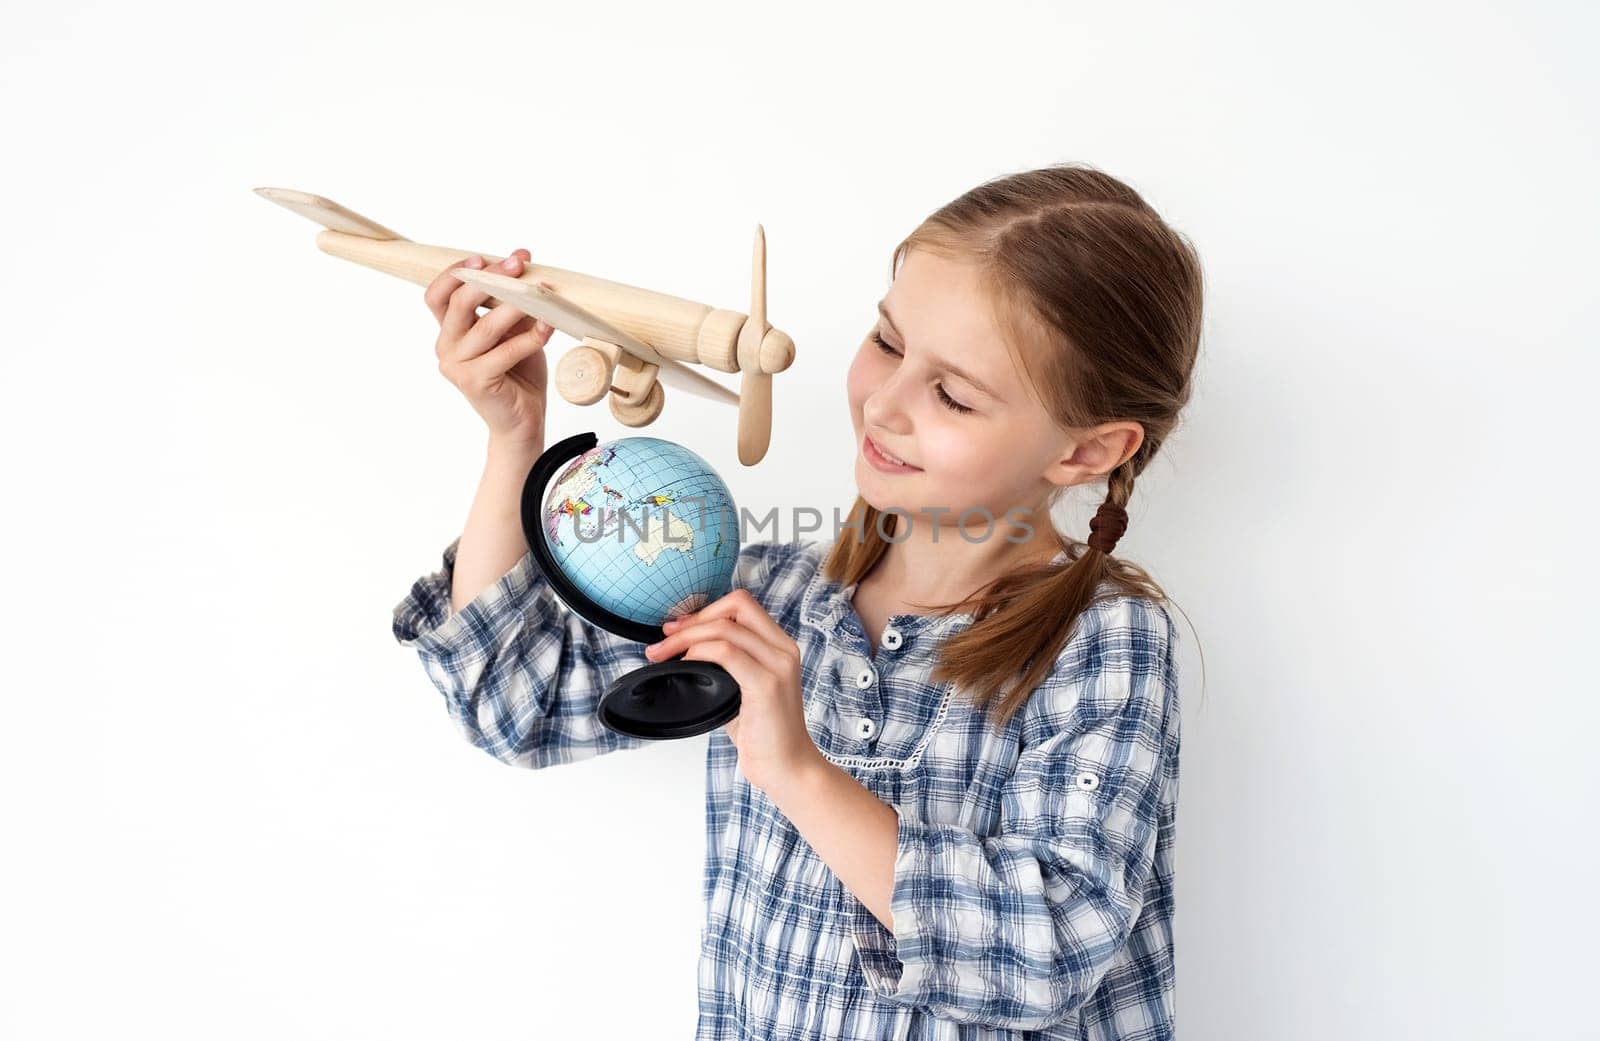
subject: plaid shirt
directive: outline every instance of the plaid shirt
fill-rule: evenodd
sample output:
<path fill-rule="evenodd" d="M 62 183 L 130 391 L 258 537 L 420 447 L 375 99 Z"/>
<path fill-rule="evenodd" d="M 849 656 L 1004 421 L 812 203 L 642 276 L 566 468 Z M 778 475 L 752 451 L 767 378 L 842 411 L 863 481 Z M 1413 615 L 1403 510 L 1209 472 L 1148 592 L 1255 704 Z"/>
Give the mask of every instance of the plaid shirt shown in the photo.
<path fill-rule="evenodd" d="M 807 725 L 819 750 L 898 812 L 891 932 L 847 890 L 770 800 L 737 772 L 735 747 L 721 728 L 708 734 L 704 894 L 697 1041 L 1086 1038 L 1154 1041 L 1174 1036 L 1173 851 L 1179 748 L 1175 625 L 1164 606 L 1124 595 L 1090 605 L 1064 646 L 1052 672 L 1003 730 L 930 674 L 940 640 L 972 621 L 972 615 L 892 615 L 873 655 L 850 597 L 855 591 L 821 577 L 827 543 L 756 542 L 739 551 L 732 586 L 749 590 L 800 647 Z M 394 610 L 392 631 L 401 645 L 414 648 L 465 738 L 502 762 L 534 770 L 648 744 L 605 729 L 595 716 L 598 698 L 618 675 L 649 664 L 641 645 L 591 625 L 561 603 L 528 555 L 457 614 L 449 609 L 456 541 L 443 551 L 443 569 L 420 578 Z"/>

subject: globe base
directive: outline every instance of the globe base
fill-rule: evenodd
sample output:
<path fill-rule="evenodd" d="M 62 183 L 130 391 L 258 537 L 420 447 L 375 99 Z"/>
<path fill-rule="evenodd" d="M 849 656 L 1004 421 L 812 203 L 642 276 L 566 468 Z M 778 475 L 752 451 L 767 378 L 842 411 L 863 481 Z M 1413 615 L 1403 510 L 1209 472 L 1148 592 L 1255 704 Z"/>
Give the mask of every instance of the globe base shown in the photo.
<path fill-rule="evenodd" d="M 642 739 L 659 740 L 698 736 L 721 726 L 738 716 L 741 690 L 731 675 L 721 666 L 713 662 L 681 659 L 653 663 L 623 675 L 613 682 L 599 702 L 597 714 L 603 725 L 613 732 Z"/>

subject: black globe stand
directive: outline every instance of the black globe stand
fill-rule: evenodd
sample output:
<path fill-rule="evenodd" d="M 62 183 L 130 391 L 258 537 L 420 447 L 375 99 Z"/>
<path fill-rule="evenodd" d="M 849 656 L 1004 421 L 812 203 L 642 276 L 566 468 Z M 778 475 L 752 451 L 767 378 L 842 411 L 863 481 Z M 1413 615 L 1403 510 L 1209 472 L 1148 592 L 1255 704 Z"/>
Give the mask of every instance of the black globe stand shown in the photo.
<path fill-rule="evenodd" d="M 701 735 L 737 717 L 741 701 L 739 685 L 723 667 L 712 662 L 676 658 L 654 663 L 632 671 L 614 681 L 599 701 L 597 715 L 603 725 L 618 734 L 657 741 Z M 520 516 L 525 540 L 541 573 L 560 599 L 584 619 L 612 633 L 642 643 L 657 643 L 667 636 L 659 624 L 647 624 L 617 615 L 589 599 L 566 575 L 552 555 L 544 536 L 543 511 L 545 488 L 561 467 L 599 443 L 593 431 L 563 439 L 545 450 L 532 467 L 524 483 L 520 503 Z"/>

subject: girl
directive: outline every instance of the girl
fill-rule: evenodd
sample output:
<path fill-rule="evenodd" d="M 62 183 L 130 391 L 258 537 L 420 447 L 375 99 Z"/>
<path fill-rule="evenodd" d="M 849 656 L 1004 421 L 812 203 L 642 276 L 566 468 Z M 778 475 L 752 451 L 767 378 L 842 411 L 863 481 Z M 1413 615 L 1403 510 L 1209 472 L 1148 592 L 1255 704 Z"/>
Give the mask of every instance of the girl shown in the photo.
<path fill-rule="evenodd" d="M 731 594 L 665 626 L 666 639 L 647 648 L 588 624 L 556 599 L 527 554 L 517 510 L 522 480 L 544 445 L 547 327 L 502 304 L 476 319 L 485 295 L 442 272 L 424 295 L 440 325 L 439 364 L 490 426 L 488 461 L 463 533 L 394 610 L 394 636 L 417 653 L 466 738 L 503 762 L 535 770 L 648 743 L 608 731 L 596 719 L 596 700 L 621 673 L 676 655 L 721 663 L 742 686 L 741 715 L 710 735 L 707 757 L 707 837 L 697 1039 L 1159 1039 L 1173 1037 L 1173 849 L 1179 745 L 1176 632 L 1164 595 L 1141 568 L 1112 556 L 1135 481 L 1170 433 L 1189 394 L 1201 322 L 1202 277 L 1194 251 L 1129 186 L 1088 166 L 1063 165 L 1006 176 L 978 186 L 929 216 L 893 253 L 890 287 L 847 375 L 859 495 L 845 525 L 826 543 L 759 542 L 741 547 Z M 1104 478 L 1108 491 L 1085 544 L 1054 531 L 1050 509 L 1068 489 Z M 503 269 L 515 275 L 531 257 L 512 254 Z"/>

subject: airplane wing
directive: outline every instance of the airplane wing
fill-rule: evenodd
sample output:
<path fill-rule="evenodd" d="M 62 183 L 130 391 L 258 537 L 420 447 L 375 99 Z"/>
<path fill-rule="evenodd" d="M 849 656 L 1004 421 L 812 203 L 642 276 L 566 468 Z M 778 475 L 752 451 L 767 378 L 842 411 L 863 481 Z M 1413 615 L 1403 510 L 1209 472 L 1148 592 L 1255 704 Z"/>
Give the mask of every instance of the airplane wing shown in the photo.
<path fill-rule="evenodd" d="M 737 406 L 739 394 L 682 363 L 654 351 L 649 345 L 558 293 L 546 284 L 527 282 L 512 276 L 485 270 L 457 267 L 450 273 L 462 281 L 475 286 L 495 299 L 512 304 L 524 312 L 577 339 L 590 338 L 614 344 L 641 360 L 658 366 L 657 376 L 665 383 L 701 397 Z"/>

